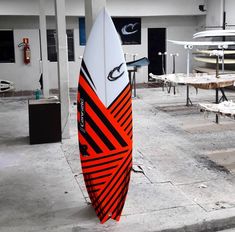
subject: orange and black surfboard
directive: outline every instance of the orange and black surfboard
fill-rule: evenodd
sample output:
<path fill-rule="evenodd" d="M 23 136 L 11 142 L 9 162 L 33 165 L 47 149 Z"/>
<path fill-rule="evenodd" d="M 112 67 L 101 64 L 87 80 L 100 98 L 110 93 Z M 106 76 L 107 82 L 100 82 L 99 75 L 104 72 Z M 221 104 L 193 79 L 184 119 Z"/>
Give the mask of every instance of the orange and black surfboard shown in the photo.
<path fill-rule="evenodd" d="M 120 218 L 127 194 L 129 184 L 132 165 L 132 138 L 133 134 L 132 127 L 132 112 L 131 93 L 127 70 L 125 61 L 119 38 L 111 19 L 106 10 L 102 10 L 95 22 L 91 31 L 85 50 L 81 66 L 78 88 L 77 103 L 78 109 L 77 113 L 78 127 L 78 134 L 81 164 L 86 187 L 91 201 L 97 215 L 102 223 L 111 218 L 118 221 Z"/>

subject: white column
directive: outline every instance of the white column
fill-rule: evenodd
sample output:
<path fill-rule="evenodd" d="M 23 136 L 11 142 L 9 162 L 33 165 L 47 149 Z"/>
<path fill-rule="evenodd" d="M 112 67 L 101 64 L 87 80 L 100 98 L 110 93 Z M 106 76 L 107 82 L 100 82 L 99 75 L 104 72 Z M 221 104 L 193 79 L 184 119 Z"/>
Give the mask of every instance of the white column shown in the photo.
<path fill-rule="evenodd" d="M 96 18 L 96 17 L 101 9 L 106 6 L 106 0 L 85 0 L 85 15 L 86 33 L 86 38 L 88 38 L 90 31 L 92 27 L 93 23 Z"/>
<path fill-rule="evenodd" d="M 68 76 L 69 78 L 68 65 L 68 57 L 67 40 L 66 31 L 65 8 L 65 0 L 55 0 L 56 25 L 57 29 L 57 40 L 58 52 L 57 56 L 58 64 L 58 78 L 59 94 L 61 106 L 61 120 L 62 134 L 62 138 L 69 138 L 70 136 L 70 114 L 69 110 L 70 106 L 69 91 L 69 83 Z"/>
<path fill-rule="evenodd" d="M 43 76 L 43 94 L 45 98 L 49 97 L 49 81 L 48 62 L 47 43 L 46 24 L 45 5 L 45 0 L 40 0 L 39 5 L 40 10 L 39 23 L 40 29 L 39 33 L 40 37 L 40 43 L 41 59 L 40 64 L 41 72 Z"/>

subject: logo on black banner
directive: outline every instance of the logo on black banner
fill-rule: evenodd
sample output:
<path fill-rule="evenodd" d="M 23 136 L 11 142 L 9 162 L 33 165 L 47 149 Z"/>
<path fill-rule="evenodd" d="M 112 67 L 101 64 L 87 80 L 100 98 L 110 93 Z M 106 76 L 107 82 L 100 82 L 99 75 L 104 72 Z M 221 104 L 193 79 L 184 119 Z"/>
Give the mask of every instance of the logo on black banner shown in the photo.
<path fill-rule="evenodd" d="M 109 73 L 108 77 L 107 77 L 109 81 L 115 81 L 121 77 L 124 73 L 124 71 L 120 73 L 120 70 L 123 64 L 122 62 L 120 65 L 116 67 L 111 71 Z"/>
<path fill-rule="evenodd" d="M 133 34 L 139 31 L 138 30 L 136 27 L 138 24 L 139 23 L 131 23 L 129 24 L 128 24 L 124 26 L 123 27 L 121 30 L 123 35 L 128 35 Z"/>

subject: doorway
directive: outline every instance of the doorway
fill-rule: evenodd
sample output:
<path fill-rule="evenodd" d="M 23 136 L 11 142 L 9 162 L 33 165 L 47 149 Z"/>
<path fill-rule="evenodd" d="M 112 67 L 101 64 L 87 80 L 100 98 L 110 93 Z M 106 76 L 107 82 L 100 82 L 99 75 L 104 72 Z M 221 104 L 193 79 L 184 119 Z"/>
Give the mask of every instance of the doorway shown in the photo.
<path fill-rule="evenodd" d="M 166 69 L 166 55 L 164 55 L 165 50 L 166 52 L 166 28 L 148 28 L 148 58 L 150 62 L 149 66 L 148 67 L 148 74 L 151 73 L 155 74 L 156 75 L 162 75 Z M 163 55 L 158 55 L 158 54 L 160 51 Z"/>

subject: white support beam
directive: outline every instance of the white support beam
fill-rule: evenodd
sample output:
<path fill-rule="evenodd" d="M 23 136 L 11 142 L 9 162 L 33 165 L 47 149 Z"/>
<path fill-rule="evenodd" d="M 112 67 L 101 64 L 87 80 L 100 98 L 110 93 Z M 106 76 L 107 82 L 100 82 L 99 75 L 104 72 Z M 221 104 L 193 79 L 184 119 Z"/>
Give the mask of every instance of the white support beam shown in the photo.
<path fill-rule="evenodd" d="M 85 0 L 85 15 L 86 33 L 86 38 L 88 38 L 89 34 L 95 19 L 101 9 L 106 6 L 106 0 Z"/>
<path fill-rule="evenodd" d="M 67 41 L 66 30 L 65 7 L 65 0 L 55 0 L 55 10 L 56 18 L 57 36 L 57 40 L 58 52 L 57 56 L 58 60 L 58 76 L 59 94 L 61 106 L 61 120 L 62 134 L 62 138 L 65 139 L 70 137 L 70 115 L 69 108 L 70 110 L 69 88 L 69 81 L 68 76 L 69 78 L 68 65 L 68 54 Z"/>
<path fill-rule="evenodd" d="M 39 4 L 40 12 L 39 18 L 40 34 L 40 51 L 41 53 L 40 70 L 43 76 L 43 94 L 45 98 L 48 98 L 49 96 L 49 80 L 48 63 L 47 44 L 46 24 L 45 5 L 45 0 L 40 0 Z"/>

